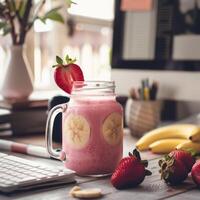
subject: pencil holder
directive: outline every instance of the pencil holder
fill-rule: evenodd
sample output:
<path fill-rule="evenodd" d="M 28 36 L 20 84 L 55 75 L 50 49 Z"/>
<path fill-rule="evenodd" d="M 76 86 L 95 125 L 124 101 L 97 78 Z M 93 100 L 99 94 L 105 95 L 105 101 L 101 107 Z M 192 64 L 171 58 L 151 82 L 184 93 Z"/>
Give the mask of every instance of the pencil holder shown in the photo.
<path fill-rule="evenodd" d="M 160 114 L 161 106 L 161 102 L 157 100 L 155 101 L 148 101 L 134 100 L 130 98 L 127 102 L 125 111 L 125 115 L 126 123 L 132 135 L 136 137 L 140 137 L 144 135 L 144 133 L 149 131 L 157 127 L 160 121 Z"/>

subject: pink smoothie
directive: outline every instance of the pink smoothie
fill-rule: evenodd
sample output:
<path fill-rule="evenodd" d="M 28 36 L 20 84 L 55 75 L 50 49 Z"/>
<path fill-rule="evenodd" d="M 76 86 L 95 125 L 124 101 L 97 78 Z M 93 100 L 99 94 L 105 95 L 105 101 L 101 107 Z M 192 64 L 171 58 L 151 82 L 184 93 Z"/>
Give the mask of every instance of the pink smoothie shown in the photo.
<path fill-rule="evenodd" d="M 122 158 L 123 144 L 122 137 L 117 144 L 113 145 L 108 143 L 104 138 L 102 131 L 102 125 L 105 120 L 110 114 L 114 113 L 118 113 L 123 116 L 122 111 L 122 106 L 113 99 L 104 99 L 96 100 L 92 99 L 90 100 L 86 99 L 88 100 L 75 101 L 69 104 L 67 109 L 63 116 L 63 126 L 66 118 L 69 114 L 74 114 L 83 116 L 86 119 L 90 126 L 90 134 L 89 139 L 87 143 L 83 148 L 79 149 L 75 148 L 71 145 L 67 141 L 65 134 L 63 130 L 63 151 L 67 154 L 68 161 L 64 163 L 67 168 L 74 170 L 81 175 L 100 175 L 105 174 L 112 173 L 121 159 Z"/>

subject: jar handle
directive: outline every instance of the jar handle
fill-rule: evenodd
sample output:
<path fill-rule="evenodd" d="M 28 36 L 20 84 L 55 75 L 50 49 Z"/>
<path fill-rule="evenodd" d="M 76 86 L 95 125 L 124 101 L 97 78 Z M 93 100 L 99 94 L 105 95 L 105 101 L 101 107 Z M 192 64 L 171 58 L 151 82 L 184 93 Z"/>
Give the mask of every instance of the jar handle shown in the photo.
<path fill-rule="evenodd" d="M 63 154 L 63 152 L 58 152 L 54 149 L 53 148 L 52 135 L 53 137 L 53 127 L 55 118 L 59 113 L 63 113 L 66 109 L 67 108 L 67 104 L 61 104 L 52 108 L 49 113 L 47 119 L 45 135 L 46 145 L 47 151 L 51 157 L 64 161 L 66 161 L 66 154 Z"/>

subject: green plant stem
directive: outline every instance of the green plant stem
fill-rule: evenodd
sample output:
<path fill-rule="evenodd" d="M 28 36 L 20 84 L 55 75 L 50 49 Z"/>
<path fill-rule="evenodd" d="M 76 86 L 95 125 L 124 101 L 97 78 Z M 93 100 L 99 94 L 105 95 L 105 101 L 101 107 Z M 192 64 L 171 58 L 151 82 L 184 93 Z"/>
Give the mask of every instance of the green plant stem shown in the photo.
<path fill-rule="evenodd" d="M 15 0 L 4 0 L 2 4 L 0 0 L 1 8 L 0 12 L 0 16 L 3 20 L 3 23 L 5 20 L 5 25 L 2 27 L 4 35 L 8 34 L 9 33 L 11 34 L 12 40 L 13 45 L 23 45 L 25 41 L 26 35 L 28 32 L 32 27 L 36 19 L 39 19 L 44 22 L 45 20 L 49 19 L 54 21 L 63 22 L 65 22 L 64 21 L 61 15 L 57 12 L 60 7 L 58 8 L 54 8 L 49 11 L 44 16 L 38 16 L 46 1 L 47 0 L 40 0 L 36 7 L 35 11 L 31 17 L 31 19 L 30 20 L 30 15 L 34 0 L 21 0 L 18 8 L 17 9 Z M 18 26 L 16 25 L 19 25 L 19 32 L 18 30 Z"/>
<path fill-rule="evenodd" d="M 30 12 L 32 5 L 32 0 L 27 0 L 27 2 L 24 15 L 20 24 L 20 34 L 19 43 L 20 45 L 24 44 L 25 39 L 27 31 L 28 31 L 27 28 L 28 21 Z"/>
<path fill-rule="evenodd" d="M 47 0 L 42 0 L 42 1 L 38 7 L 37 11 L 35 13 L 31 23 L 28 25 L 28 30 L 26 31 L 29 31 L 32 27 L 36 19 L 38 19 L 38 14 L 44 5 L 46 1 Z"/>
<path fill-rule="evenodd" d="M 15 15 L 17 19 L 19 24 L 22 22 L 22 18 L 20 17 L 19 12 L 16 8 L 16 6 L 14 0 L 11 0 L 12 7 L 14 8 Z M 16 34 L 16 45 L 18 43 L 19 39 L 19 34 Z"/>
<path fill-rule="evenodd" d="M 19 14 L 19 12 L 16 8 L 16 6 L 14 0 L 11 0 L 12 5 L 14 9 L 16 15 L 19 22 L 20 24 L 22 21 L 22 20 Z"/>
<path fill-rule="evenodd" d="M 15 30 L 14 22 L 13 19 L 14 19 L 11 15 L 10 5 L 9 4 L 8 0 L 4 1 L 6 2 L 7 7 L 9 11 L 9 12 L 6 13 L 6 15 L 9 21 L 11 28 L 11 35 L 14 46 L 15 45 L 17 44 L 17 40 L 16 42 L 17 36 Z"/>

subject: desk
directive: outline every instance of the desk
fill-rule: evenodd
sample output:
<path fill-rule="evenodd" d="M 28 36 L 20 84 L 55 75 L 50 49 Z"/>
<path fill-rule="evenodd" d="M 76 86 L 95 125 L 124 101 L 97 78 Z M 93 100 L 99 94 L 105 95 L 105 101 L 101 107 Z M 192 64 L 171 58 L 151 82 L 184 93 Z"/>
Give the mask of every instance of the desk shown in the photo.
<path fill-rule="evenodd" d="M 167 186 L 164 182 L 160 180 L 157 167 L 158 158 L 154 155 L 149 153 L 142 153 L 142 158 L 146 158 L 151 159 L 149 163 L 149 169 L 153 172 L 152 176 L 146 177 L 143 183 L 139 186 L 135 188 L 128 189 L 122 190 L 116 190 L 110 183 L 110 177 L 99 178 L 87 177 L 76 177 L 77 183 L 75 184 L 68 184 L 61 186 L 57 187 L 45 188 L 47 189 L 29 191 L 21 193 L 17 193 L 7 196 L 0 194 L 0 200 L 58 200 L 75 199 L 68 195 L 70 189 L 75 185 L 79 185 L 83 188 L 97 187 L 102 189 L 104 195 L 102 199 L 115 200 L 147 199 L 150 200 L 160 199 L 179 200 L 188 199 L 199 200 L 200 190 L 196 188 L 190 176 L 184 183 L 180 185 L 175 187 L 171 187 Z M 131 136 L 128 131 L 125 131 L 124 136 L 124 156 L 135 147 L 134 146 L 136 139 Z M 25 138 L 14 138 L 15 141 L 27 142 L 44 145 L 44 136 L 30 136 Z M 27 155 L 17 155 L 19 156 L 33 160 L 37 160 L 38 162 L 55 165 L 62 165 L 62 163 L 58 161 L 27 156 Z M 191 123 L 200 124 L 200 119 L 198 115 L 196 115 L 180 122 L 185 122 Z"/>

